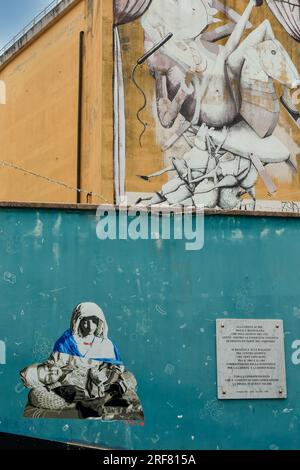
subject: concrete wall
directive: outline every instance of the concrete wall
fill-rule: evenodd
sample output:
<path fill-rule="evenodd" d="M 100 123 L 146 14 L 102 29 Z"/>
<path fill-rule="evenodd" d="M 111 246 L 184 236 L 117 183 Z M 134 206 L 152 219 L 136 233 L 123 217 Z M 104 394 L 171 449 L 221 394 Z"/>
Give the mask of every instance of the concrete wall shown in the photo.
<path fill-rule="evenodd" d="M 300 300 L 298 274 L 300 259 L 300 250 L 298 242 L 299 219 L 211 216 L 205 218 L 205 247 L 199 252 L 186 252 L 184 241 L 101 241 L 96 238 L 96 212 L 41 209 L 10 209 L 0 211 L 0 293 L 1 297 L 0 338 L 6 344 L 6 365 L 0 365 L 1 400 L 0 405 L 0 431 L 51 439 L 134 449 L 299 449 L 300 415 L 300 366 L 296 359 L 295 341 L 300 339 Z M 72 309 L 80 301 L 93 300 L 101 305 L 106 315 L 112 340 L 117 344 L 127 367 L 135 374 L 139 385 L 138 392 L 145 411 L 145 426 L 137 426 L 127 423 L 102 423 L 98 421 L 26 420 L 22 416 L 28 393 L 19 382 L 19 370 L 29 364 L 44 360 L 50 352 L 56 339 L 68 326 Z M 217 401 L 215 323 L 216 318 L 278 318 L 284 321 L 288 396 L 287 400 L 253 400 Z"/>
<path fill-rule="evenodd" d="M 60 181 L 72 188 L 77 188 L 78 112 L 79 74 L 79 42 L 80 32 L 84 31 L 83 68 L 83 80 L 81 146 L 81 187 L 88 192 L 92 191 L 104 196 L 93 202 L 97 203 L 112 199 L 113 184 L 112 177 L 112 88 L 110 84 L 112 75 L 112 54 L 111 50 L 112 38 L 112 3 L 88 0 L 63 1 L 64 8 L 57 8 L 25 35 L 13 48 L 9 49 L 0 62 L 0 79 L 6 83 L 7 93 L 7 104 L 0 107 L 0 138 L 1 144 L 0 159 L 54 180 Z M 77 202 L 77 195 L 75 191 L 14 169 L 3 167 L 0 173 L 0 200 L 12 201 L 65 202 Z M 102 85 L 104 73 L 110 79 L 107 83 L 108 92 Z M 103 54 L 102 33 L 107 37 Z M 88 197 L 84 193 L 80 202 L 86 202 Z M 105 95 L 105 107 L 101 105 Z M 104 135 L 102 131 L 103 126 L 106 130 Z"/>

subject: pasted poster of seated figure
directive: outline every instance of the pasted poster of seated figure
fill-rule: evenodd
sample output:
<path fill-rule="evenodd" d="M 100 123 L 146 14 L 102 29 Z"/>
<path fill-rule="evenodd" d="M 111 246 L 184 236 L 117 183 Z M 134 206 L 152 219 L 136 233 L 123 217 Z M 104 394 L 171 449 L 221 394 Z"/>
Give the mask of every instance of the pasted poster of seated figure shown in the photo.
<path fill-rule="evenodd" d="M 259 0 L 244 0 L 239 3 L 237 13 L 235 0 L 151 0 L 139 20 L 144 36 L 144 55 L 137 59 L 137 65 L 133 67 L 132 82 L 144 97 L 144 104 L 137 113 L 140 131 L 136 138 L 136 145 L 142 145 L 149 128 L 145 121 L 150 93 L 143 88 L 141 70 L 143 63 L 153 79 L 155 99 L 151 108 L 156 124 L 156 136 L 163 152 L 162 165 L 152 172 L 134 175 L 144 182 L 143 191 L 132 191 L 137 197 L 132 201 L 147 204 L 196 205 L 227 210 L 240 209 L 246 200 L 252 209 L 257 208 L 257 185 L 265 192 L 265 199 L 275 201 L 281 184 L 290 189 L 284 180 L 291 181 L 290 197 L 300 201 L 300 190 L 298 180 L 297 156 L 300 152 L 300 65 L 299 56 L 291 55 L 292 47 L 299 48 L 299 40 L 294 30 L 292 35 L 287 23 L 300 18 L 300 0 L 295 1 L 287 14 L 277 14 L 276 3 Z M 164 183 L 157 186 L 152 194 L 149 190 L 149 182 L 161 181 L 163 175 Z M 126 125 L 132 126 L 132 120 Z"/>
<path fill-rule="evenodd" d="M 24 411 L 24 417 L 31 418 L 50 418 L 79 419 L 93 418 L 105 421 L 118 420 L 143 420 L 144 416 L 142 406 L 136 392 L 137 382 L 133 374 L 125 368 L 117 348 L 108 337 L 108 326 L 103 312 L 97 304 L 87 302 L 78 305 L 73 312 L 71 320 L 71 326 L 56 342 L 49 358 L 43 363 L 30 365 L 22 370 L 20 374 L 22 382 L 29 390 L 28 401 Z"/>

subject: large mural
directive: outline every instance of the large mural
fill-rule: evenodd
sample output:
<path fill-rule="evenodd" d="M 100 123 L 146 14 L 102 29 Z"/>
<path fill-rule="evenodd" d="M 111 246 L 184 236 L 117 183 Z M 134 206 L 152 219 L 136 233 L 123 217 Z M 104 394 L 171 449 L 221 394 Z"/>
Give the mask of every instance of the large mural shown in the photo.
<path fill-rule="evenodd" d="M 147 0 L 129 1 L 115 0 L 114 54 L 115 64 L 114 85 L 115 135 L 114 156 L 115 194 L 117 203 L 128 202 L 146 205 L 195 206 L 221 210 L 252 210 L 300 211 L 300 191 L 297 158 L 300 153 L 300 61 L 299 56 L 300 26 L 300 1 L 258 0 L 243 1 L 209 0 Z"/>

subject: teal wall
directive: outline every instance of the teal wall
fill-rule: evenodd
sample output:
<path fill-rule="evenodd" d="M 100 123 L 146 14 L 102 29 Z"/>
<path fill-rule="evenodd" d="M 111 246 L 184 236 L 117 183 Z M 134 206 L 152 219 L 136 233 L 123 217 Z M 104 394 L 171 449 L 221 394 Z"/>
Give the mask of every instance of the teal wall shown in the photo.
<path fill-rule="evenodd" d="M 7 365 L 0 365 L 0 431 L 56 440 L 71 441 L 134 449 L 300 449 L 300 366 L 292 363 L 292 342 L 300 338 L 300 295 L 299 282 L 300 248 L 299 239 L 300 219 L 209 216 L 205 217 L 205 247 L 200 251 L 185 251 L 183 241 L 99 241 L 96 236 L 96 219 L 94 213 L 51 210 L 1 209 L 0 216 L 0 339 L 6 342 Z M 140 426 L 123 423 L 103 423 L 99 421 L 28 420 L 21 417 L 28 393 L 19 382 L 19 370 L 28 364 L 45 360 L 55 341 L 68 326 L 72 309 L 78 303 L 86 300 L 97 302 L 105 312 L 113 341 L 118 345 L 125 363 L 138 379 L 140 396 L 145 412 L 145 425 Z M 216 395 L 215 319 L 222 318 L 279 318 L 284 320 L 288 392 L 288 400 L 218 401 Z"/>

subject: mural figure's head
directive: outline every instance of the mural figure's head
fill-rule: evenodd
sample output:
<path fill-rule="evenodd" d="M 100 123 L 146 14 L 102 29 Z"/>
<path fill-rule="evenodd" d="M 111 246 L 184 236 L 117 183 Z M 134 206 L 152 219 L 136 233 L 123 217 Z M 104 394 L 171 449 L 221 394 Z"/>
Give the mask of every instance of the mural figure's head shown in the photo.
<path fill-rule="evenodd" d="M 55 366 L 51 366 L 47 364 L 34 364 L 22 370 L 20 374 L 23 384 L 28 388 L 39 388 L 42 386 L 50 385 L 56 383 L 59 379 L 62 376 L 63 372 L 60 368 Z"/>
<path fill-rule="evenodd" d="M 101 308 L 97 304 L 89 302 L 85 302 L 78 305 L 74 310 L 72 314 L 71 323 L 71 328 L 72 334 L 83 338 L 89 335 L 92 335 L 103 338 L 107 338 L 108 334 L 108 328 L 104 314 Z"/>
<path fill-rule="evenodd" d="M 217 12 L 212 6 L 212 0 L 163 0 L 154 0 L 142 19 L 142 24 L 145 30 L 149 29 L 149 26 L 159 31 L 162 36 L 172 31 L 175 39 L 180 40 L 192 39 L 200 35 L 206 29 L 208 25 L 217 21 L 214 17 Z"/>
<path fill-rule="evenodd" d="M 100 322 L 103 330 L 103 322 L 101 322 L 99 318 L 95 316 L 90 316 L 92 317 L 86 317 L 81 320 L 79 325 L 79 329 L 80 333 L 83 338 L 88 336 L 91 335 L 96 335 Z"/>

